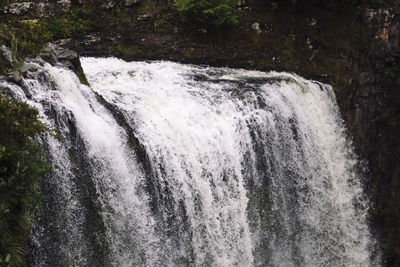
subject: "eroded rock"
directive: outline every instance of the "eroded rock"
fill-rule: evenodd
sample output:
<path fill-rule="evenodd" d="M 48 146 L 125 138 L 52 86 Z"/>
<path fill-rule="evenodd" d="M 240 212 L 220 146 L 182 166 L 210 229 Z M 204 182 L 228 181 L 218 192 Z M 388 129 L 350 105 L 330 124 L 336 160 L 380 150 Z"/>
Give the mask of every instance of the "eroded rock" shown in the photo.
<path fill-rule="evenodd" d="M 256 22 L 252 24 L 252 29 L 256 31 L 258 35 L 259 34 L 262 32 L 260 26 L 261 25 L 257 22 Z"/>
<path fill-rule="evenodd" d="M 17 3 L 12 3 L 7 6 L 3 12 L 3 13 L 17 15 L 21 15 L 25 14 L 31 10 L 34 5 L 32 2 L 19 2 Z"/>
<path fill-rule="evenodd" d="M 125 0 L 124 2 L 124 6 L 126 7 L 130 7 L 136 4 L 139 4 L 140 2 L 140 0 Z"/>

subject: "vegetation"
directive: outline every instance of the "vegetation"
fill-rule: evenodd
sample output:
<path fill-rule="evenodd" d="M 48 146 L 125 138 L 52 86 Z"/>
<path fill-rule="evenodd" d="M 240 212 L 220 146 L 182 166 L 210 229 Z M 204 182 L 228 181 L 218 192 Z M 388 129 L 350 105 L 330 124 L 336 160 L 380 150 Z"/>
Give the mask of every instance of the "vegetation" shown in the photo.
<path fill-rule="evenodd" d="M 91 10 L 83 7 L 77 8 L 72 11 L 71 14 L 63 18 L 57 17 L 50 18 L 49 20 L 41 22 L 40 23 L 48 32 L 51 35 L 51 39 L 61 39 L 65 38 L 76 37 L 93 29 L 93 24 L 90 20 L 92 14 Z"/>
<path fill-rule="evenodd" d="M 225 26 L 234 25 L 238 23 L 239 12 L 236 8 L 237 1 L 233 0 L 178 0 L 176 3 L 177 10 L 184 15 L 185 19 L 210 28 L 219 28 Z"/>
<path fill-rule="evenodd" d="M 10 67 L 16 72 L 21 68 L 26 57 L 36 55 L 41 50 L 43 46 L 51 37 L 50 33 L 41 25 L 28 21 L 23 22 L 18 22 L 13 25 L 9 23 L 0 23 L 0 45 L 4 45 L 11 49 L 12 54 L 11 63 L 2 55 L 0 59 L 1 64 L 0 69 L 0 74 L 5 74 Z"/>
<path fill-rule="evenodd" d="M 44 156 L 36 137 L 49 130 L 43 123 L 38 120 L 38 111 L 25 103 L 17 102 L 0 94 L 0 204 L 0 266 L 23 266 L 26 249 L 27 240 L 31 224 L 31 214 L 40 197 L 39 190 L 39 183 L 46 173 L 48 168 L 44 162 Z"/>
<path fill-rule="evenodd" d="M 304 5 L 305 3 L 323 6 L 328 6 L 332 8 L 341 8 L 345 6 L 355 6 L 368 5 L 374 7 L 381 7 L 386 5 L 385 1 L 383 0 L 336 0 L 332 1 L 320 0 L 290 0 L 288 1 L 292 4 L 297 4 L 301 5 L 302 4 Z"/>
<path fill-rule="evenodd" d="M 76 37 L 85 33 L 93 29 L 92 12 L 88 8 L 80 7 L 75 9 L 64 17 L 52 17 L 46 20 L 36 21 L 32 20 L 16 21 L 10 20 L 0 24 L 0 46 L 4 45 L 11 50 L 11 60 L 2 53 L 0 53 L 0 75 L 6 75 L 11 69 L 15 74 L 19 72 L 26 57 L 37 55 L 46 44 L 50 41 L 65 38 Z"/>

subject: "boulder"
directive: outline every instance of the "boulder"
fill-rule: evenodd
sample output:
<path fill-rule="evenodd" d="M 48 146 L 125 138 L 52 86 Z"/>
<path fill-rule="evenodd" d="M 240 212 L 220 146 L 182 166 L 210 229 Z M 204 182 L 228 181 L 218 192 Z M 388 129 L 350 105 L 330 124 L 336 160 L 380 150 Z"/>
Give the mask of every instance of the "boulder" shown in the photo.
<path fill-rule="evenodd" d="M 125 0 L 124 2 L 124 6 L 126 7 L 130 7 L 136 4 L 139 4 L 140 2 L 140 0 Z"/>
<path fill-rule="evenodd" d="M 107 1 L 102 1 L 102 3 L 100 7 L 101 9 L 106 10 L 112 9 L 116 4 L 117 3 L 113 0 L 105 0 Z"/>
<path fill-rule="evenodd" d="M 262 32 L 260 27 L 260 23 L 256 22 L 252 24 L 252 29 L 256 31 L 258 35 L 259 34 Z"/>
<path fill-rule="evenodd" d="M 43 18 L 56 15 L 59 14 L 66 13 L 70 12 L 71 8 L 71 0 L 60 0 L 56 2 L 39 2 L 34 5 L 34 9 L 35 13 L 38 18 Z"/>
<path fill-rule="evenodd" d="M 25 14 L 31 10 L 34 5 L 32 2 L 19 2 L 17 3 L 13 3 L 8 5 L 3 11 L 3 13 L 17 15 L 21 15 Z"/>
<path fill-rule="evenodd" d="M 78 54 L 74 51 L 64 48 L 54 44 L 49 43 L 42 51 L 39 55 L 39 59 L 47 62 L 53 65 L 61 64 L 71 70 L 75 72 L 80 81 L 84 84 L 89 85 L 89 84 L 83 71 L 80 60 Z"/>

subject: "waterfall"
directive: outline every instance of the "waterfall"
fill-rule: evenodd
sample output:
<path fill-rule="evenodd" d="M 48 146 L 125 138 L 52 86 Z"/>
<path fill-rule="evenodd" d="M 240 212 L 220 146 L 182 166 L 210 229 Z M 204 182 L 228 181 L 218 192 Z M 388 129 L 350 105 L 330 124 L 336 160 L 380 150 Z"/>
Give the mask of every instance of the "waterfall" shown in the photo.
<path fill-rule="evenodd" d="M 287 73 L 251 71 L 188 65 L 169 62 L 127 62 L 113 58 L 82 58 L 82 65 L 91 86 L 82 85 L 73 72 L 61 66 L 39 65 L 26 74 L 20 85 L 4 81 L 0 83 L 14 97 L 39 109 L 43 121 L 57 129 L 59 137 L 50 134 L 42 139 L 52 172 L 42 187 L 46 205 L 36 214 L 29 255 L 32 266 L 343 266 L 375 266 L 379 263 L 374 257 L 375 244 L 367 223 L 368 200 L 363 193 L 357 162 L 340 117 L 333 90 L 330 86 Z"/>

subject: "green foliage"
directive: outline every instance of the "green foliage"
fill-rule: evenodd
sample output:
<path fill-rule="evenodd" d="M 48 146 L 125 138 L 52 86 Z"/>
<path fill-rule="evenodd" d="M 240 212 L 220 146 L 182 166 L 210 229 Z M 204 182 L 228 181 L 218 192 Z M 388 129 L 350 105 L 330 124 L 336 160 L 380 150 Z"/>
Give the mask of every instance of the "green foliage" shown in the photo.
<path fill-rule="evenodd" d="M 219 28 L 225 26 L 234 25 L 238 23 L 239 12 L 236 8 L 236 2 L 238 1 L 232 0 L 178 0 L 176 3 L 177 10 L 188 20 L 210 28 Z"/>
<path fill-rule="evenodd" d="M 86 85 L 89 86 L 90 86 L 90 85 L 89 81 L 88 81 L 86 76 L 83 70 L 81 68 L 77 70 L 76 69 L 75 74 L 76 74 L 78 78 L 81 83 Z"/>
<path fill-rule="evenodd" d="M 6 56 L 1 52 L 0 53 L 0 75 L 6 75 L 9 70 L 13 69 L 12 62 L 10 62 Z"/>
<path fill-rule="evenodd" d="M 41 134 L 49 130 L 43 123 L 38 120 L 38 111 L 27 104 L 14 101 L 0 94 L 0 204 L 0 262 L 5 263 L 1 266 L 23 266 L 27 240 L 31 223 L 31 213 L 38 201 L 39 197 L 39 183 L 48 170 L 48 168 L 43 160 L 44 156 L 40 146 L 36 139 Z"/>
<path fill-rule="evenodd" d="M 60 39 L 65 38 L 76 37 L 85 33 L 93 29 L 93 24 L 90 20 L 91 14 L 92 14 L 90 10 L 85 8 L 76 8 L 68 17 L 62 18 L 54 17 L 48 20 L 41 23 L 47 30 L 51 35 L 51 39 Z"/>
<path fill-rule="evenodd" d="M 12 52 L 12 57 L 11 66 L 14 71 L 18 71 L 22 67 L 25 57 L 30 56 L 34 56 L 41 50 L 45 43 L 49 40 L 51 36 L 47 30 L 41 25 L 33 22 L 26 21 L 24 22 L 20 22 L 13 25 L 0 23 L 0 45 L 4 45 L 10 48 Z M 4 58 L 0 58 L 3 64 L 8 64 Z M 0 71 L 4 74 L 6 67 Z"/>
<path fill-rule="evenodd" d="M 11 267 L 12 265 L 11 258 L 11 254 L 8 254 L 3 258 L 0 257 L 0 265 L 2 266 Z"/>

